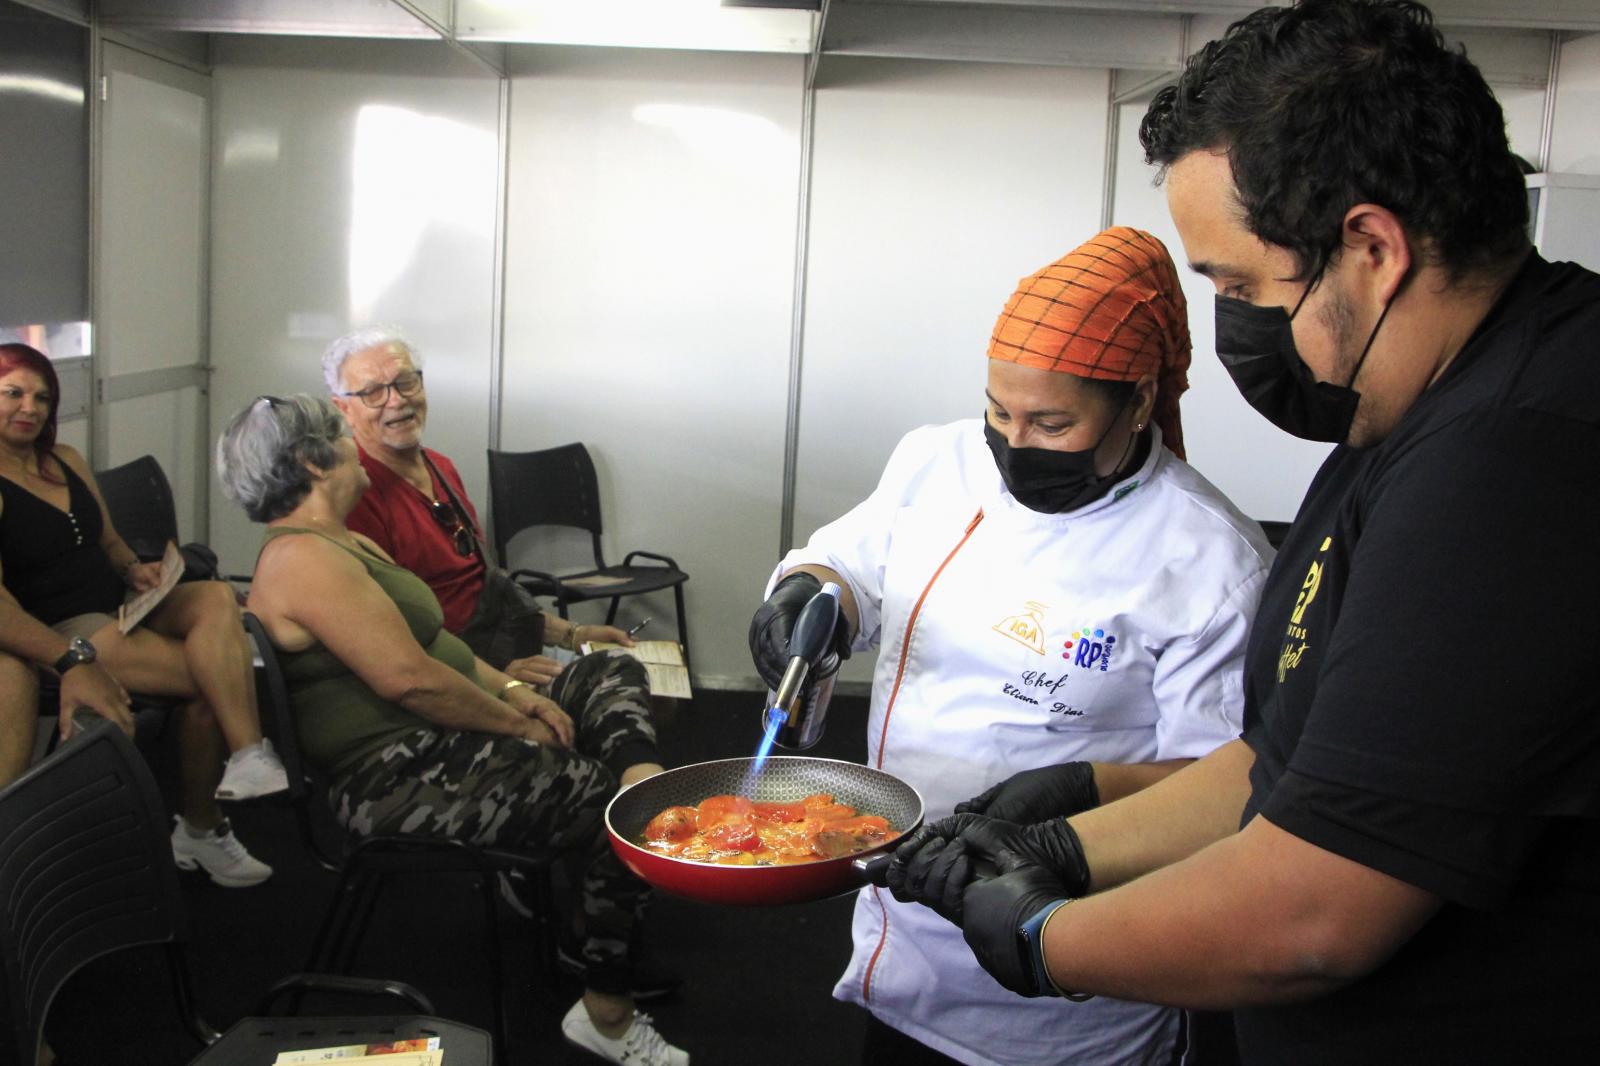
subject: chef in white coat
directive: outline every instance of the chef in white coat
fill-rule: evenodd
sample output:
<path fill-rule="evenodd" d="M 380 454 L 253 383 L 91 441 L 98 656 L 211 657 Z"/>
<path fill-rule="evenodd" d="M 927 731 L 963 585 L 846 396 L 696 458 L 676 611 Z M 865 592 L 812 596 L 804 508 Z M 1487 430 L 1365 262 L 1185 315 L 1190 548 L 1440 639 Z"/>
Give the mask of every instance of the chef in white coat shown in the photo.
<path fill-rule="evenodd" d="M 868 726 L 869 762 L 917 787 L 933 820 L 977 796 L 976 808 L 1020 822 L 1073 812 L 1142 788 L 1240 735 L 1243 645 L 1272 554 L 1259 528 L 1184 461 L 1178 405 L 1190 356 L 1184 299 L 1166 247 L 1148 233 L 1113 227 L 1021 282 L 998 320 L 989 350 L 985 417 L 913 430 L 898 444 L 873 494 L 784 558 L 751 625 L 751 652 L 769 685 L 782 674 L 788 634 L 800 609 L 826 580 L 844 589 L 835 650 L 879 648 Z M 833 993 L 872 1012 L 863 1061 L 989 1064 L 1165 1064 L 1171 1060 L 1182 1018 L 1171 1009 L 1102 998 L 1080 1003 L 1017 997 L 978 966 L 958 927 L 931 910 L 870 887 L 859 893 L 853 921 L 854 955 Z"/>

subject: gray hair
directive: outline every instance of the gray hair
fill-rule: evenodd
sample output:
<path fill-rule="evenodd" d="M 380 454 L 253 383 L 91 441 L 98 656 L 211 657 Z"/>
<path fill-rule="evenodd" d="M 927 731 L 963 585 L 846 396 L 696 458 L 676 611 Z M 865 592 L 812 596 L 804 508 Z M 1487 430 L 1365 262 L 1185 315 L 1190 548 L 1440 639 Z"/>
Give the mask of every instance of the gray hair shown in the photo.
<path fill-rule="evenodd" d="M 342 392 L 342 367 L 349 357 L 361 351 L 387 344 L 398 344 L 410 355 L 414 365 L 420 368 L 422 359 L 416 349 L 408 342 L 397 328 L 386 326 L 369 326 L 346 334 L 331 343 L 322 357 L 323 375 L 331 395 Z"/>
<path fill-rule="evenodd" d="M 216 470 L 227 496 L 242 506 L 252 521 L 269 522 L 290 513 L 309 493 L 313 479 L 306 463 L 325 470 L 337 464 L 336 442 L 350 430 L 341 414 L 327 399 L 301 394 L 285 398 L 261 396 L 232 418 L 218 440 L 215 455 Z"/>

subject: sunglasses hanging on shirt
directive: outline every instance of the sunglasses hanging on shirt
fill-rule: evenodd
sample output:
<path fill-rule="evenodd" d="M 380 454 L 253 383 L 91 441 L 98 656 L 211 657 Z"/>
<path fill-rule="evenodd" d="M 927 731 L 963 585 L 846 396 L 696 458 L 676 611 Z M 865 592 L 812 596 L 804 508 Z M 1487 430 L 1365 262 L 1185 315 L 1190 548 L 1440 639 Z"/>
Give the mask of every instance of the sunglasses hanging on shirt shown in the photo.
<path fill-rule="evenodd" d="M 452 536 L 455 549 L 461 557 L 470 557 L 475 554 L 476 546 L 474 535 L 463 519 L 460 513 L 453 504 L 444 500 L 434 500 L 431 505 L 431 513 L 436 522 Z"/>

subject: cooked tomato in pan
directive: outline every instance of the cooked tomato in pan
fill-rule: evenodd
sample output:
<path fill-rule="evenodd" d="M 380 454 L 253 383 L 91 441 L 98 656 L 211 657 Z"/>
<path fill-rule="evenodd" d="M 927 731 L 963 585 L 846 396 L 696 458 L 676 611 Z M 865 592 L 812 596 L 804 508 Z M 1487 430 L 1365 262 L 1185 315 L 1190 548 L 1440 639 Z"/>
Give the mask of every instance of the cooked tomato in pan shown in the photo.
<path fill-rule="evenodd" d="M 642 845 L 657 853 L 688 860 L 727 865 L 785 865 L 837 858 L 869 850 L 887 842 L 895 833 L 883 817 L 862 813 L 825 793 L 816 793 L 792 802 L 758 802 L 732 795 L 711 796 L 695 807 L 673 806 L 661 811 L 646 825 Z"/>

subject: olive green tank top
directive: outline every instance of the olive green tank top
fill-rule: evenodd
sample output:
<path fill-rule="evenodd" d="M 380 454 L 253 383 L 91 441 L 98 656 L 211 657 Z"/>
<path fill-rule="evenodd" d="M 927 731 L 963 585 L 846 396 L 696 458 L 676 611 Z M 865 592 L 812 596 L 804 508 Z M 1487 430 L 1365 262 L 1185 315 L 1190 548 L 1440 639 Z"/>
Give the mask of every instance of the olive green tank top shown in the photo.
<path fill-rule="evenodd" d="M 279 652 L 302 752 L 308 761 L 337 777 L 354 768 L 364 757 L 405 734 L 430 725 L 427 720 L 381 697 L 321 644 L 296 652 Z M 443 628 L 443 612 L 432 590 L 413 573 L 364 550 L 355 550 L 315 530 L 276 526 L 267 530 L 264 544 L 280 536 L 306 534 L 323 537 L 354 556 L 399 609 L 413 637 L 428 654 L 476 682 L 475 658 L 466 644 Z"/>

